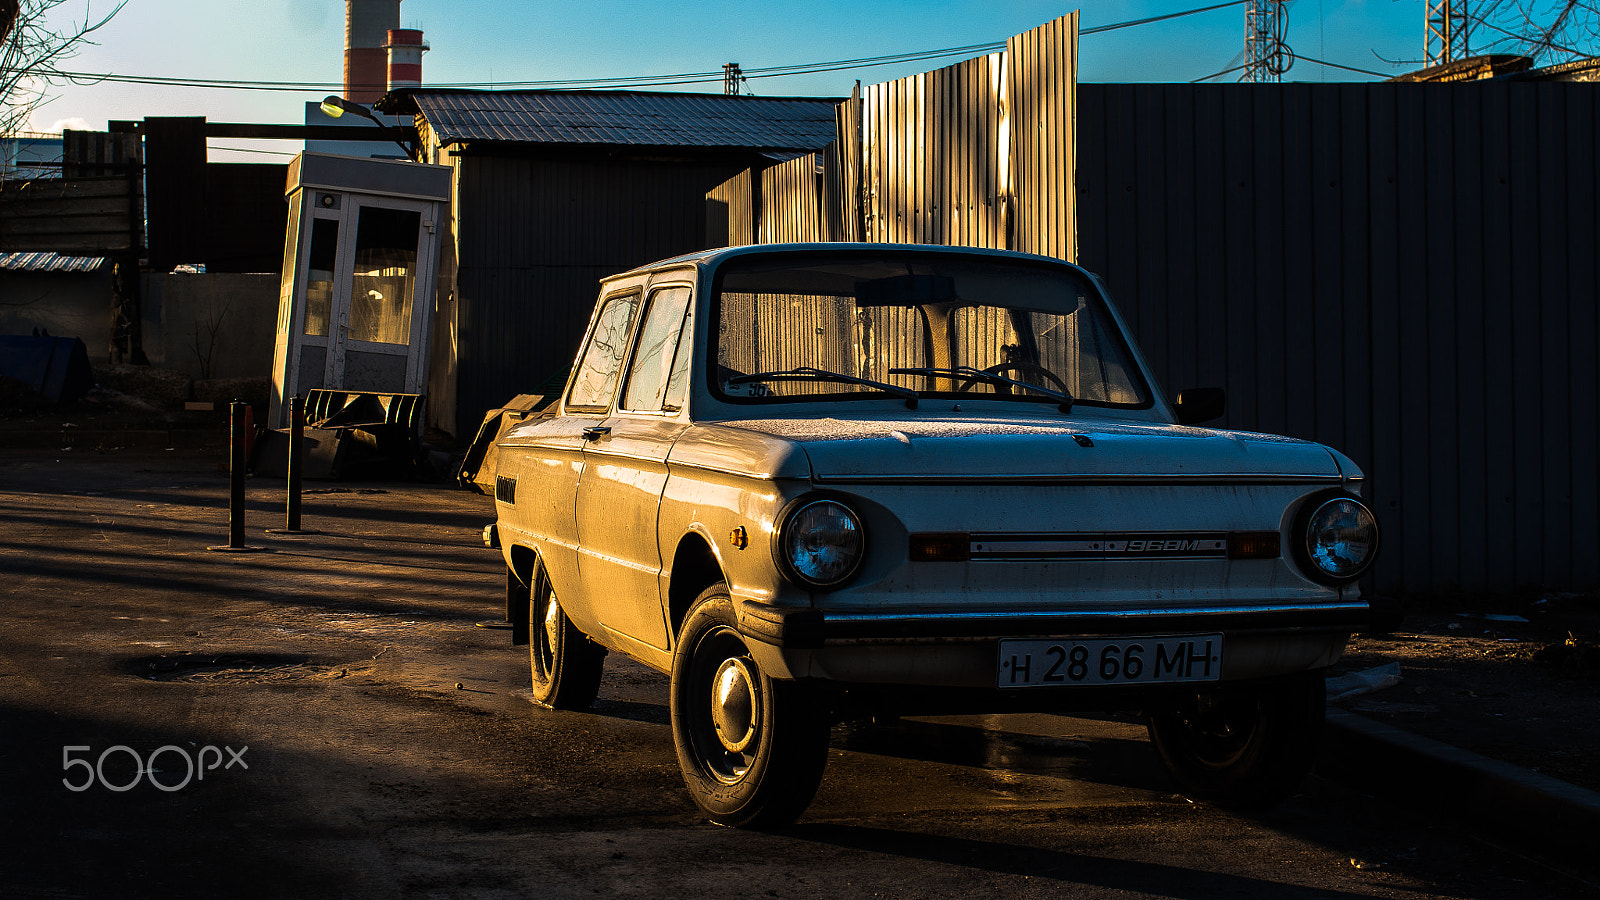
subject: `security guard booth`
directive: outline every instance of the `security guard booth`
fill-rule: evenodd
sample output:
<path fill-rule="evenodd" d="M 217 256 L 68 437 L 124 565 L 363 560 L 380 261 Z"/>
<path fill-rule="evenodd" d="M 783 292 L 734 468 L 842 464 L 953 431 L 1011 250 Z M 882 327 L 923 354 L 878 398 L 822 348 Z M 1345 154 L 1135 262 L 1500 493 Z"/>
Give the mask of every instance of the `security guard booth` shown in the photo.
<path fill-rule="evenodd" d="M 278 428 L 288 426 L 288 398 L 321 389 L 359 393 L 420 395 L 426 384 L 437 265 L 451 188 L 450 167 L 306 152 L 299 154 L 289 168 L 286 191 L 289 209 L 275 348 L 270 423 Z"/>

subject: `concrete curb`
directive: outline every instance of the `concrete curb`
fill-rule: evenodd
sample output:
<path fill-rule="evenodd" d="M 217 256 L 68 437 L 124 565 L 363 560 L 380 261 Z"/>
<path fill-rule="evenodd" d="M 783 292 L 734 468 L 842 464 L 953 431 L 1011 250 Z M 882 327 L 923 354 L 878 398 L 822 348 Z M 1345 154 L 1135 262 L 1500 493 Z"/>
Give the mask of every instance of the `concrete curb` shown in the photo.
<path fill-rule="evenodd" d="M 1600 835 L 1600 793 L 1424 737 L 1342 710 L 1329 708 L 1318 773 L 1366 791 L 1432 804 L 1439 810 L 1460 816 L 1468 827 L 1504 841 L 1546 853 L 1560 853 L 1566 863 L 1591 870 L 1600 869 L 1600 857 L 1596 853 L 1596 835 Z"/>

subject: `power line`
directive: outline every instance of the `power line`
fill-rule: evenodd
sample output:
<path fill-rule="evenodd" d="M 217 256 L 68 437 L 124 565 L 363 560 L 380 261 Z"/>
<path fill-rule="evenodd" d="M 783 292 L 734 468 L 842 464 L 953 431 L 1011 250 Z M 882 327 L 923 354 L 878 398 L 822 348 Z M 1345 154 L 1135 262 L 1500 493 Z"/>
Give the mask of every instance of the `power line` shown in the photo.
<path fill-rule="evenodd" d="M 1320 60 L 1304 56 L 1297 56 L 1298 59 L 1318 65 L 1386 79 L 1392 77 L 1392 75 Z"/>
<path fill-rule="evenodd" d="M 345 86 L 340 82 L 302 82 L 219 79 L 173 76 L 148 76 L 77 72 L 49 69 L 41 75 L 81 85 L 89 85 L 107 82 L 158 86 L 278 92 L 312 92 L 338 90 Z M 985 54 L 1004 50 L 1006 41 L 997 41 L 931 50 L 848 59 L 743 69 L 744 78 L 769 78 L 876 67 L 963 55 Z M 663 87 L 723 81 L 725 73 L 717 71 L 582 79 L 558 79 L 509 82 L 496 80 L 492 86 L 498 88 L 578 89 L 608 87 Z M 1230 0 L 1226 2 L 1167 14 L 1080 29 L 1080 35 L 1093 35 L 1127 28 L 1143 26 L 1245 4 L 1250 0 Z M 425 86 L 434 89 L 478 89 L 491 86 L 489 82 L 435 83 Z"/>

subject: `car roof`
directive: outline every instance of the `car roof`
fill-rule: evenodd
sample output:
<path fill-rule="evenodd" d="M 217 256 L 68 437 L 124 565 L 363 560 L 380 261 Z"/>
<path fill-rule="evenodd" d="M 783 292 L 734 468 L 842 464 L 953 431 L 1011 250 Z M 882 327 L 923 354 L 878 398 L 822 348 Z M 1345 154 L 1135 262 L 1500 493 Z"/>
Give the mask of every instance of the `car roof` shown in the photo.
<path fill-rule="evenodd" d="M 710 249 L 682 255 L 637 267 L 610 277 L 607 281 L 673 268 L 713 266 L 728 259 L 754 255 L 779 255 L 791 253 L 846 252 L 850 253 L 879 252 L 896 254 L 919 253 L 946 255 L 958 254 L 995 259 L 1026 260 L 1039 261 L 1079 268 L 1058 258 L 998 249 L 940 245 L 884 243 L 829 242 L 825 243 L 783 243 L 748 245 Z"/>

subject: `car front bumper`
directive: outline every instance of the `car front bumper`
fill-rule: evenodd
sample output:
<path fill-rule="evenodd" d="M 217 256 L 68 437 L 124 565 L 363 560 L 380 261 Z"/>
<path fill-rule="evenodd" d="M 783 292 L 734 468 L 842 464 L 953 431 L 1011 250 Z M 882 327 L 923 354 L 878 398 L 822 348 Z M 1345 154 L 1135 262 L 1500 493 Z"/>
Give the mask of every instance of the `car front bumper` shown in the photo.
<path fill-rule="evenodd" d="M 1128 637 L 1221 634 L 1227 647 L 1220 678 L 1225 681 L 1265 678 L 1329 666 L 1338 660 L 1351 634 L 1367 626 L 1371 612 L 1367 601 L 1356 599 L 1333 602 L 1063 610 L 974 610 L 919 613 L 901 610 L 881 614 L 778 607 L 747 601 L 740 605 L 740 626 L 764 670 L 778 678 L 815 678 L 844 683 L 996 688 L 999 641 L 1018 638 L 1076 640 Z M 1070 686 L 1066 690 L 1094 690 L 1087 686 Z"/>

